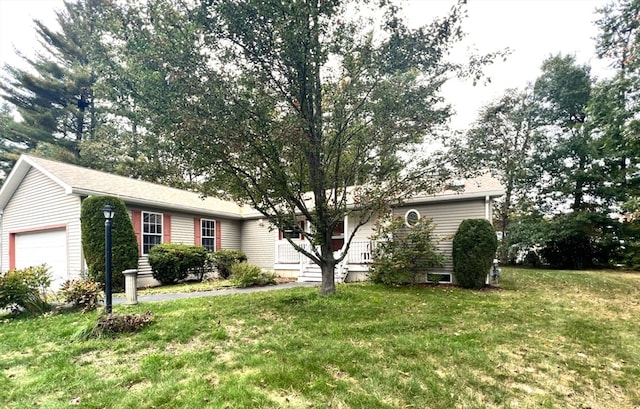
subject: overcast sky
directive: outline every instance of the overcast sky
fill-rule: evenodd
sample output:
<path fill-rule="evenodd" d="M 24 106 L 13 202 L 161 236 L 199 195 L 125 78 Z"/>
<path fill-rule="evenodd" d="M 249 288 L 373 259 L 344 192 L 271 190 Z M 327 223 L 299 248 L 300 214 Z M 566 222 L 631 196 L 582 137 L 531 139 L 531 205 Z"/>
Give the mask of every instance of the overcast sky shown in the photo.
<path fill-rule="evenodd" d="M 463 128 L 473 121 L 481 107 L 500 96 L 506 88 L 522 88 L 539 76 L 539 68 L 543 60 L 554 53 L 575 54 L 579 62 L 592 65 L 594 74 L 600 77 L 607 76 L 606 63 L 596 59 L 594 53 L 594 38 L 598 33 L 593 21 L 597 19 L 594 10 L 607 4 L 610 0 L 468 0 L 468 16 L 463 25 L 468 35 L 460 49 L 464 51 L 468 47 L 474 47 L 480 52 L 489 52 L 508 47 L 513 51 L 506 62 L 497 62 L 485 72 L 491 77 L 491 83 L 486 86 L 478 85 L 474 87 L 469 83 L 452 82 L 445 87 L 445 95 L 457 112 L 452 122 L 453 128 Z M 7 63 L 14 64 L 18 62 L 14 52 L 14 47 L 29 55 L 38 46 L 32 19 L 40 19 L 52 27 L 55 23 L 54 10 L 62 8 L 62 0 L 0 0 L 0 67 Z M 408 0 L 405 7 L 408 20 L 415 25 L 429 23 L 434 16 L 446 13 L 454 2 L 453 0 Z"/>

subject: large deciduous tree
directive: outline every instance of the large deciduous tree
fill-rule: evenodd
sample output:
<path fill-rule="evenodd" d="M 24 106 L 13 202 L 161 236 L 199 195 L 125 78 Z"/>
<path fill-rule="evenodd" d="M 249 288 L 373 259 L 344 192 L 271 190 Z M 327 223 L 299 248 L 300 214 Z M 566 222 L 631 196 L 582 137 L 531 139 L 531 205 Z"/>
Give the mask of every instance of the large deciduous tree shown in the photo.
<path fill-rule="evenodd" d="M 536 164 L 540 178 L 537 184 L 537 207 L 550 216 L 539 221 L 547 226 L 533 230 L 547 232 L 538 245 L 546 262 L 555 267 L 582 268 L 607 265 L 615 256 L 616 246 L 612 241 L 617 225 L 608 215 L 614 202 L 606 193 L 605 188 L 610 182 L 609 177 L 603 166 L 601 153 L 597 148 L 599 140 L 591 110 L 594 83 L 588 66 L 578 64 L 572 55 L 556 55 L 545 60 L 542 66 L 542 73 L 535 82 L 534 94 L 540 106 L 541 120 L 540 131 L 545 134 L 545 149 L 540 149 Z"/>
<path fill-rule="evenodd" d="M 574 211 L 578 211 L 589 208 L 594 209 L 598 204 L 598 187 L 602 182 L 603 175 L 598 163 L 595 148 L 595 136 L 588 109 L 590 101 L 593 81 L 590 75 L 590 67 L 577 64 L 573 55 L 556 55 L 545 60 L 542 65 L 542 73 L 535 82 L 534 92 L 541 105 L 542 115 L 548 140 L 547 151 L 542 154 L 538 163 L 543 173 L 544 182 L 541 187 L 541 197 L 552 201 L 555 207 L 567 202 Z"/>
<path fill-rule="evenodd" d="M 484 107 L 481 111 L 479 117 L 465 134 L 444 141 L 449 147 L 449 154 L 458 171 L 472 174 L 488 170 L 499 179 L 505 188 L 505 196 L 501 201 L 496 214 L 500 221 L 499 225 L 502 231 L 503 243 L 507 243 L 510 220 L 516 200 L 530 189 L 537 179 L 532 173 L 532 163 L 543 139 L 537 129 L 540 125 L 539 110 L 530 90 L 521 91 L 509 88 L 502 97 Z"/>
<path fill-rule="evenodd" d="M 230 197 L 253 206 L 278 228 L 287 229 L 301 216 L 313 227 L 302 233 L 312 245 L 308 247 L 292 244 L 322 269 L 322 294 L 335 293 L 334 268 L 348 253 L 334 253 L 331 235 L 348 214 L 354 226 L 345 241 L 347 249 L 358 228 L 370 220 L 373 214 L 419 190 L 427 190 L 435 175 L 420 154 L 421 142 L 449 117 L 450 111 L 438 92 L 447 79 L 464 71 L 476 75 L 478 66 L 492 57 L 473 59 L 478 65 L 463 67 L 446 62 L 447 51 L 461 35 L 461 5 L 454 6 L 450 14 L 425 27 L 410 29 L 400 17 L 399 9 L 390 2 L 244 0 L 210 0 L 203 2 L 204 44 L 210 51 L 203 94 L 194 95 L 195 103 L 210 110 L 209 117 L 193 124 L 194 128 L 182 138 L 181 147 L 204 178 L 203 191 L 207 194 L 225 193 Z"/>

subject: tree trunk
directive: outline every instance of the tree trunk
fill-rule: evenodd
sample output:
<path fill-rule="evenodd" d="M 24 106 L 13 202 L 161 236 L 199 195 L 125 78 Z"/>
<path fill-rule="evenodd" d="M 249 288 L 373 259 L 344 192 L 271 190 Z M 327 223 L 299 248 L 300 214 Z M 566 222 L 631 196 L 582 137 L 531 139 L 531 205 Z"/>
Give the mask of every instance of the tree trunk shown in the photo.
<path fill-rule="evenodd" d="M 584 206 L 583 200 L 584 196 L 583 188 L 585 184 L 584 178 L 584 174 L 586 166 L 586 159 L 581 156 L 580 158 L 578 171 L 576 175 L 575 185 L 574 192 L 574 201 L 572 207 L 573 210 L 576 211 L 582 210 Z"/>
<path fill-rule="evenodd" d="M 325 242 L 321 249 L 322 256 L 321 260 L 321 264 L 322 280 L 320 292 L 323 295 L 331 295 L 336 293 L 335 280 L 335 260 L 333 256 L 333 250 L 331 246 L 327 246 Z"/>
<path fill-rule="evenodd" d="M 77 117 L 76 136 L 73 153 L 75 158 L 78 159 L 80 158 L 80 142 L 81 144 L 84 128 L 84 108 L 81 108 L 79 112 Z"/>

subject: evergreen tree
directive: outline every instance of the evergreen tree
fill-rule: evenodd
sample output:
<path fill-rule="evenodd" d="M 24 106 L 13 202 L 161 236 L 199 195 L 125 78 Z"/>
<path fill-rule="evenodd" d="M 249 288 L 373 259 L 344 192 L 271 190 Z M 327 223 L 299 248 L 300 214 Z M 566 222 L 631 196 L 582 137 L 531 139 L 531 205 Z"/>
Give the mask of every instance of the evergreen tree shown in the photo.
<path fill-rule="evenodd" d="M 575 57 L 558 55 L 545 60 L 542 66 L 543 74 L 535 81 L 534 92 L 541 107 L 542 130 L 547 136 L 547 150 L 539 155 L 537 164 L 540 168 L 541 181 L 539 191 L 540 199 L 556 209 L 560 209 L 567 204 L 576 211 L 597 207 L 600 203 L 597 192 L 603 176 L 597 161 L 597 155 L 594 149 L 595 137 L 588 113 L 592 84 L 589 66 L 576 64 Z"/>
<path fill-rule="evenodd" d="M 12 139 L 12 129 L 19 125 L 14 118 L 10 106 L 6 103 L 0 103 L 0 176 L 0 180 L 3 180 L 8 174 L 17 160 L 19 156 L 24 150 L 24 146 Z"/>
<path fill-rule="evenodd" d="M 596 23 L 600 30 L 596 46 L 599 57 L 608 60 L 616 71 L 613 78 L 601 82 L 596 89 L 591 109 L 600 137 L 598 147 L 609 181 L 604 188 L 609 196 L 615 199 L 618 204 L 615 210 L 622 222 L 620 238 L 625 242 L 624 260 L 627 265 L 636 269 L 640 268 L 640 124 L 639 116 L 640 112 L 640 0 L 618 0 L 599 10 L 601 17 Z"/>
<path fill-rule="evenodd" d="M 616 73 L 612 79 L 602 81 L 597 88 L 595 97 L 591 108 L 600 137 L 598 149 L 602 157 L 605 169 L 610 178 L 608 185 L 610 194 L 622 204 L 618 209 L 622 214 L 630 212 L 629 217 L 640 211 L 634 206 L 640 196 L 640 130 L 640 121 L 637 116 L 640 111 L 640 0 L 621 0 L 611 3 L 599 11 L 602 16 L 596 23 L 600 31 L 597 40 L 596 47 L 599 57 L 609 60 Z"/>
<path fill-rule="evenodd" d="M 84 143 L 82 147 L 85 155 L 91 157 L 113 172 L 181 188 L 193 187 L 195 178 L 191 161 L 182 147 L 182 139 L 194 131 L 194 124 L 209 122 L 210 126 L 218 126 L 213 120 L 219 108 L 210 106 L 211 96 L 217 93 L 208 87 L 208 55 L 202 44 L 203 23 L 195 21 L 201 10 L 196 5 L 169 0 L 159 0 L 151 2 L 110 3 L 103 7 L 100 29 L 103 38 L 109 38 L 100 44 L 100 80 L 98 85 L 101 97 L 108 101 L 108 111 L 112 120 L 98 131 L 99 137 Z M 109 156 L 105 161 L 104 152 L 108 142 Z"/>
<path fill-rule="evenodd" d="M 99 17 L 99 0 L 88 0 L 78 3 L 65 2 L 63 10 L 56 12 L 57 20 L 60 26 L 60 31 L 55 31 L 47 27 L 40 21 L 35 20 L 36 30 L 43 48 L 35 57 L 23 57 L 28 67 L 4 66 L 5 74 L 0 83 L 0 88 L 4 93 L 3 98 L 15 107 L 21 118 L 19 124 L 10 128 L 3 137 L 30 150 L 40 146 L 46 152 L 71 152 L 76 160 L 80 159 L 80 141 L 92 137 L 98 124 L 98 116 L 94 102 L 94 87 L 97 77 L 91 62 L 92 48 L 95 43 L 95 22 Z M 40 145 L 51 145 L 59 149 L 53 149 Z M 62 159 L 67 159 L 67 155 L 61 154 Z"/>

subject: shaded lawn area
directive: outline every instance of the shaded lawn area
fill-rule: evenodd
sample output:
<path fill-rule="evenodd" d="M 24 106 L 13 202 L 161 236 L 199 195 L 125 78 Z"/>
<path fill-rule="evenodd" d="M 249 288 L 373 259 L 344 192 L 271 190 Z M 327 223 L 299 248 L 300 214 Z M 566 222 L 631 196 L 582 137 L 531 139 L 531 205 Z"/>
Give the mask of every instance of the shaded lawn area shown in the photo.
<path fill-rule="evenodd" d="M 369 284 L 340 285 L 336 297 L 321 297 L 315 289 L 285 290 L 255 294 L 191 299 L 134 306 L 116 306 L 115 313 L 153 311 L 155 323 L 136 334 L 89 341 L 74 341 L 74 334 L 95 320 L 98 313 L 72 313 L 36 318 L 6 318 L 0 324 L 0 408 L 65 408 L 75 405 L 82 408 L 545 408 L 640 408 L 640 275 L 608 272 L 580 272 L 503 269 L 500 291 L 470 291 L 449 287 L 388 288 Z"/>

